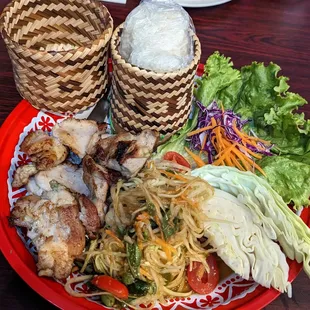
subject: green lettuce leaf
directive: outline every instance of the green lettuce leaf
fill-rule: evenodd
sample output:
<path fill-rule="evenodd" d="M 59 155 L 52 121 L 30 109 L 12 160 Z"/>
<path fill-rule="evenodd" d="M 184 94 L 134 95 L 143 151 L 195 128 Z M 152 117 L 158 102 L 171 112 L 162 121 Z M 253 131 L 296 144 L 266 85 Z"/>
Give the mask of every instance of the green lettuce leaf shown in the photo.
<path fill-rule="evenodd" d="M 283 155 L 282 157 L 286 158 L 302 163 L 309 165 L 310 165 L 310 151 L 309 151 L 303 155 Z M 309 146 L 308 144 L 308 148 L 309 150 Z"/>
<path fill-rule="evenodd" d="M 281 154 L 288 154 L 303 155 L 308 151 L 306 147 L 310 138 L 309 133 L 310 123 L 304 119 L 304 115 L 293 113 L 293 111 L 307 103 L 305 99 L 298 95 L 287 91 L 290 85 L 287 84 L 288 78 L 283 76 L 278 77 L 280 67 L 275 64 L 271 63 L 266 67 L 261 63 L 253 62 L 251 66 L 242 67 L 241 72 L 243 84 L 238 98 L 238 102 L 233 107 L 234 111 L 241 114 L 245 118 L 252 120 L 247 129 L 253 129 L 258 136 L 275 144 L 274 152 Z"/>
<path fill-rule="evenodd" d="M 208 59 L 204 68 L 204 73 L 203 77 L 199 80 L 197 80 L 198 88 L 195 92 L 195 97 L 203 104 L 207 106 L 214 100 L 221 100 L 225 108 L 232 106 L 235 102 L 237 98 L 236 96 L 239 92 L 242 84 L 240 71 L 233 68 L 233 62 L 231 62 L 230 58 L 222 55 L 218 52 L 214 52 Z"/>
<path fill-rule="evenodd" d="M 295 161 L 291 159 L 280 156 L 273 156 L 271 157 L 266 157 L 259 161 L 258 163 L 263 169 L 266 174 L 268 183 L 272 186 L 271 187 L 279 193 L 287 204 L 293 203 L 297 209 L 303 206 L 310 206 L 310 199 L 309 201 L 310 194 L 310 165 L 303 163 Z"/>

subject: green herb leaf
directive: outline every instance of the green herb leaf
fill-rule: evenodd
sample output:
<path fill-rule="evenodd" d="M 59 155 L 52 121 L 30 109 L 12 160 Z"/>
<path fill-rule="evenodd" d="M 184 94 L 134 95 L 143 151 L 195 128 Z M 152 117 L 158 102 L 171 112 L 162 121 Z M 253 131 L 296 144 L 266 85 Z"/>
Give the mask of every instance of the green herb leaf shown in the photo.
<path fill-rule="evenodd" d="M 146 208 L 147 206 L 147 212 L 148 212 L 150 216 L 154 216 L 156 215 L 156 211 L 155 206 L 153 203 L 147 203 Z"/>
<path fill-rule="evenodd" d="M 119 226 L 117 226 L 117 233 L 118 237 L 122 238 L 126 235 L 128 234 L 128 228 Z"/>
<path fill-rule="evenodd" d="M 172 221 L 171 218 L 171 214 L 170 209 L 168 212 L 164 213 L 162 219 L 161 226 L 164 236 L 165 240 L 166 240 L 177 232 L 179 227 L 179 220 L 176 216 Z"/>

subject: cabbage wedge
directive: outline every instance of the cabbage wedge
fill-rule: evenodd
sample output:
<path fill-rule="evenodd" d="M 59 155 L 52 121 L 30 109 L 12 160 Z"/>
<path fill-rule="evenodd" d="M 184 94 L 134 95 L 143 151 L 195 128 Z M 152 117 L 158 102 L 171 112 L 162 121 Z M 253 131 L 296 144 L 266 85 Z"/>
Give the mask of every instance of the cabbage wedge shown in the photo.
<path fill-rule="evenodd" d="M 242 204 L 246 206 L 251 212 L 256 223 L 260 224 L 267 236 L 271 239 L 279 242 L 285 254 L 291 259 L 295 259 L 299 262 L 303 262 L 303 269 L 310 278 L 310 230 L 300 217 L 290 210 L 279 194 L 278 195 L 266 181 L 250 172 L 243 172 L 231 167 L 207 165 L 191 172 L 193 176 L 198 176 L 210 183 L 214 187 L 232 195 Z"/>
<path fill-rule="evenodd" d="M 284 254 L 277 243 L 270 239 L 266 233 L 255 215 L 252 214 L 251 210 L 232 195 L 219 189 L 215 189 L 215 195 L 201 206 L 208 219 L 205 222 L 205 234 L 210 244 L 216 251 L 219 257 L 232 269 L 243 278 L 248 280 L 251 274 L 254 281 L 268 288 L 273 287 L 281 292 L 287 292 L 290 297 L 291 293 L 291 286 L 288 281 L 289 267 Z"/>

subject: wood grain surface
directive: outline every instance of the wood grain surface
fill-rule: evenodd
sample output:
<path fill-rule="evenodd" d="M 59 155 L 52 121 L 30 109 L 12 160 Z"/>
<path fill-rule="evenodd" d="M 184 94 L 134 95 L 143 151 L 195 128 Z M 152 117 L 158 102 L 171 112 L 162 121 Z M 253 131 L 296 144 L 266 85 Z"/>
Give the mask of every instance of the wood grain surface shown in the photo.
<path fill-rule="evenodd" d="M 217 50 L 232 58 L 237 67 L 248 64 L 255 60 L 268 63 L 272 61 L 282 66 L 282 74 L 290 77 L 291 91 L 296 92 L 310 101 L 309 73 L 310 69 L 310 0 L 285 0 L 279 1 L 257 0 L 234 0 L 228 3 L 215 7 L 205 8 L 187 9 L 193 19 L 202 47 L 202 63 L 212 53 Z M 0 309 L 54 309 L 56 308 L 44 300 L 23 282 L 7 262 L 1 253 L 0 255 Z M 0 125 L 21 99 L 15 87 L 11 64 L 3 41 L 0 38 Z M 269 310 L 284 309 L 310 309 L 310 282 L 303 271 L 293 283 L 293 298 L 289 299 L 283 294 L 265 308 Z M 106 3 L 114 19 L 115 26 L 119 25 L 133 8 L 138 4 L 139 0 L 128 0 L 126 5 Z M 310 119 L 310 106 L 301 109 Z M 2 11 L 8 0 L 0 0 L 0 11 Z"/>

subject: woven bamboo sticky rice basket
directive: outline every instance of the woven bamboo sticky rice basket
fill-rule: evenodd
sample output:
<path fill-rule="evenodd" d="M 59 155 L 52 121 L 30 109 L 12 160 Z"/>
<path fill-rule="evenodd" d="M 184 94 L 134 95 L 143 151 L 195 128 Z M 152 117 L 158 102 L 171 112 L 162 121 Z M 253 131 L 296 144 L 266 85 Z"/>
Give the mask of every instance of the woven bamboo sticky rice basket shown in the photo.
<path fill-rule="evenodd" d="M 106 7 L 100 2 L 93 0 L 13 0 L 4 10 L 0 17 L 0 31 L 5 42 L 12 62 L 15 81 L 17 89 L 22 96 L 37 108 L 59 112 L 69 111 L 75 113 L 95 104 L 102 96 L 106 89 L 108 81 L 107 61 L 108 57 L 109 43 L 113 30 L 113 21 Z"/>
<path fill-rule="evenodd" d="M 158 73 L 148 70 L 143 69 L 126 62 L 121 56 L 118 50 L 122 31 L 124 23 L 114 30 L 111 41 L 111 50 L 113 66 L 111 116 L 113 124 L 133 133 L 146 129 L 156 130 L 163 134 L 171 134 L 178 130 L 184 125 L 190 114 L 195 74 L 200 60 L 201 52 L 200 42 L 197 36 L 193 33 L 194 49 L 194 58 L 188 67 L 174 72 L 166 73 Z"/>

